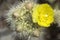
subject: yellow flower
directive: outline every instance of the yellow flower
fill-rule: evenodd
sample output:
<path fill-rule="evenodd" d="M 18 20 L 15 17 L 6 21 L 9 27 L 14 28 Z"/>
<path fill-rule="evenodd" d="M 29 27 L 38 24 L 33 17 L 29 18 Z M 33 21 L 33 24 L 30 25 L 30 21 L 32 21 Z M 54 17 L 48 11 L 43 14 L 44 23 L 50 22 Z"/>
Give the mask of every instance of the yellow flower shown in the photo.
<path fill-rule="evenodd" d="M 43 27 L 49 27 L 50 25 L 54 20 L 54 12 L 50 5 L 48 4 L 39 4 L 33 7 L 32 19 L 34 23 L 39 23 L 37 24 Z"/>

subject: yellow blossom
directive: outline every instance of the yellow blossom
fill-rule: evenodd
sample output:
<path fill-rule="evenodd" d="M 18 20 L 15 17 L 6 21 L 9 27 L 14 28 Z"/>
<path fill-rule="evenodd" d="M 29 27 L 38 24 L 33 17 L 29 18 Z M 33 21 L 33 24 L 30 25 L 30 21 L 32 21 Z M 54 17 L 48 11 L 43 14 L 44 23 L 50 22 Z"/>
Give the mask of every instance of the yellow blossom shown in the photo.
<path fill-rule="evenodd" d="M 48 4 L 39 4 L 33 7 L 32 19 L 34 23 L 39 23 L 37 24 L 43 27 L 49 27 L 50 25 L 54 20 L 54 12 L 50 5 Z"/>

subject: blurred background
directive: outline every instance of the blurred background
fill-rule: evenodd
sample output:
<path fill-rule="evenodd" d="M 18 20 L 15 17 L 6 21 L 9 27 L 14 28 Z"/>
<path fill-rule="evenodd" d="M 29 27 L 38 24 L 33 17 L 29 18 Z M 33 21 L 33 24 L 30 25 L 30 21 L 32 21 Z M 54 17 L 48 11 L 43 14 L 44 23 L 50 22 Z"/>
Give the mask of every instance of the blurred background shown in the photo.
<path fill-rule="evenodd" d="M 14 40 L 15 35 L 16 33 L 11 31 L 10 29 L 9 31 L 7 24 L 5 20 L 5 15 L 8 11 L 11 6 L 20 2 L 22 2 L 22 0 L 0 0 L 0 40 Z M 50 40 L 60 40 L 60 27 L 57 27 L 58 24 L 53 24 L 52 26 L 54 27 L 49 28 L 50 34 Z M 53 9 L 55 9 L 60 10 L 60 0 L 35 0 L 35 2 L 40 4 L 45 3 L 47 3 L 51 5 Z M 11 36 L 14 34 L 14 37 Z M 18 39 L 17 38 L 17 40 L 18 40 Z"/>

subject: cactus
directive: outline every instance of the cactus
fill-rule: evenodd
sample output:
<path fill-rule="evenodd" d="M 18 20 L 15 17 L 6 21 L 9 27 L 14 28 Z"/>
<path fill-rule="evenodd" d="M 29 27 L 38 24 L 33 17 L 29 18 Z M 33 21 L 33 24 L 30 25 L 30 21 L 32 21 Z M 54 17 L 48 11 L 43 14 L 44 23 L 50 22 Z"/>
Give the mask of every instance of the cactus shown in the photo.
<path fill-rule="evenodd" d="M 23 33 L 26 32 L 29 34 L 33 34 L 33 32 L 36 28 L 37 30 L 37 26 L 35 29 L 34 24 L 32 21 L 32 16 L 31 15 L 32 9 L 33 7 L 31 5 L 35 6 L 33 5 L 35 5 L 34 2 L 30 1 L 24 1 L 18 4 L 16 5 L 18 6 L 13 6 L 8 12 L 6 16 L 7 16 L 6 19 L 7 17 L 6 21 L 10 24 L 10 28 L 13 30 L 15 30 L 20 33 L 21 33 L 25 34 Z M 29 7 L 30 8 L 27 7 L 28 5 Z"/>
<path fill-rule="evenodd" d="M 37 8 L 35 11 L 32 9 L 34 9 L 36 5 L 37 7 L 37 4 L 33 1 L 31 1 L 29 0 L 30 1 L 26 0 L 22 2 L 17 4 L 16 6 L 14 5 L 8 12 L 6 16 L 7 16 L 6 19 L 7 17 L 6 21 L 10 24 L 10 28 L 14 31 L 16 31 L 18 35 L 18 37 L 23 38 L 19 40 L 23 40 L 25 36 L 26 37 L 29 37 L 26 39 L 31 40 L 29 39 L 33 36 L 38 37 L 39 40 L 39 36 L 41 40 L 44 40 L 45 35 L 48 35 L 46 33 L 48 32 L 45 32 L 47 28 L 43 27 L 41 27 L 38 23 L 34 23 L 33 20 L 33 14 L 32 16 L 33 11 L 35 12 L 36 10 L 38 11 L 40 10 L 40 7 L 42 7 L 40 4 L 39 9 L 39 10 L 37 10 Z M 46 12 L 43 10 L 42 10 L 42 11 Z M 38 14 L 38 13 L 37 12 L 37 14 Z M 42 14 L 43 14 L 43 13 L 42 12 Z M 53 15 L 52 14 L 52 16 L 53 16 Z M 50 25 L 50 24 L 49 23 L 49 25 Z M 40 31 L 41 31 L 41 32 L 40 33 Z M 44 37 L 43 38 L 43 36 L 44 36 Z M 42 38 L 41 39 L 41 37 L 42 37 Z"/>

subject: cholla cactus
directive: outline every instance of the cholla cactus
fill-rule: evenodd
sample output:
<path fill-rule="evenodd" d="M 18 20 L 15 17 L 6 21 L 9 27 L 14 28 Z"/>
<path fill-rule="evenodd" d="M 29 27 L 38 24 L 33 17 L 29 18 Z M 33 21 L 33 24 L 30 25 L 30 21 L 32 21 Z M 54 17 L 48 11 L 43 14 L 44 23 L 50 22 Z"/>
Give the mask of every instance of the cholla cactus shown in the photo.
<path fill-rule="evenodd" d="M 7 15 L 7 19 L 6 19 L 8 23 L 12 24 L 10 26 L 10 27 L 13 31 L 14 30 L 20 31 L 19 32 L 24 34 L 24 32 L 27 32 L 27 34 L 31 34 L 35 31 L 34 30 L 38 29 L 32 26 L 34 26 L 32 20 L 32 16 L 31 15 L 32 9 L 35 4 L 34 3 L 33 1 L 28 1 L 30 0 L 26 1 L 28 0 L 24 1 L 21 3 L 17 4 L 17 6 L 13 6 L 9 11 Z M 33 6 L 32 6 L 32 5 L 33 5 Z"/>
<path fill-rule="evenodd" d="M 55 9 L 54 11 L 55 15 L 55 21 L 58 25 L 59 28 L 60 26 L 60 10 L 59 9 Z"/>
<path fill-rule="evenodd" d="M 34 18 L 33 16 L 38 17 L 41 14 L 37 13 L 39 15 L 35 16 L 35 15 L 32 15 L 33 12 L 35 14 L 34 12 L 37 10 L 37 12 L 39 11 L 39 12 L 41 12 L 42 15 L 44 14 L 45 10 L 47 14 L 47 11 L 50 12 L 51 11 L 51 14 L 48 15 L 51 17 L 50 15 L 54 12 L 51 11 L 52 9 L 50 9 L 50 7 L 48 6 L 49 9 L 47 9 L 47 11 L 46 11 L 46 9 L 48 7 L 44 6 L 44 4 L 42 4 L 43 6 L 39 5 L 39 7 L 38 6 L 39 10 L 37 8 L 35 10 L 31 10 L 35 8 L 38 5 L 34 3 L 34 1 L 25 0 L 25 1 L 23 1 L 22 3 L 17 4 L 17 6 L 14 6 L 9 11 L 7 15 L 7 19 L 6 19 L 8 23 L 12 24 L 10 26 L 13 30 L 16 30 L 19 31 L 19 34 L 21 36 L 23 34 L 25 37 L 26 35 L 28 36 L 28 35 L 32 35 L 32 34 L 36 36 L 38 36 L 41 35 L 40 37 L 42 36 L 43 37 L 43 35 L 45 35 L 46 34 L 44 30 L 46 29 L 44 27 L 41 27 L 41 28 L 40 27 L 37 27 L 39 25 L 40 26 L 41 23 L 37 25 L 36 23 L 34 23 L 32 18 Z M 44 12 L 41 12 L 41 10 L 44 11 Z M 53 22 L 53 18 L 52 18 L 52 22 L 51 23 Z M 42 16 L 43 20 L 45 20 Z M 41 34 L 40 34 L 40 31 L 41 31 Z M 45 9 L 43 10 L 44 7 Z M 40 7 L 42 7 L 42 9 Z M 51 25 L 49 24 L 49 26 Z M 52 17 L 53 17 L 53 14 Z M 37 21 L 40 22 L 40 21 Z M 50 23 L 50 22 L 47 22 Z M 25 33 L 27 33 L 25 34 Z M 41 9 L 41 10 L 40 9 Z M 40 11 L 39 10 L 40 10 Z M 39 19 L 38 19 L 39 20 Z M 45 25 L 44 25 L 45 26 Z M 45 34 L 44 33 L 45 33 Z M 42 34 L 42 35 L 41 34 Z M 43 38 L 42 39 L 43 39 Z"/>

